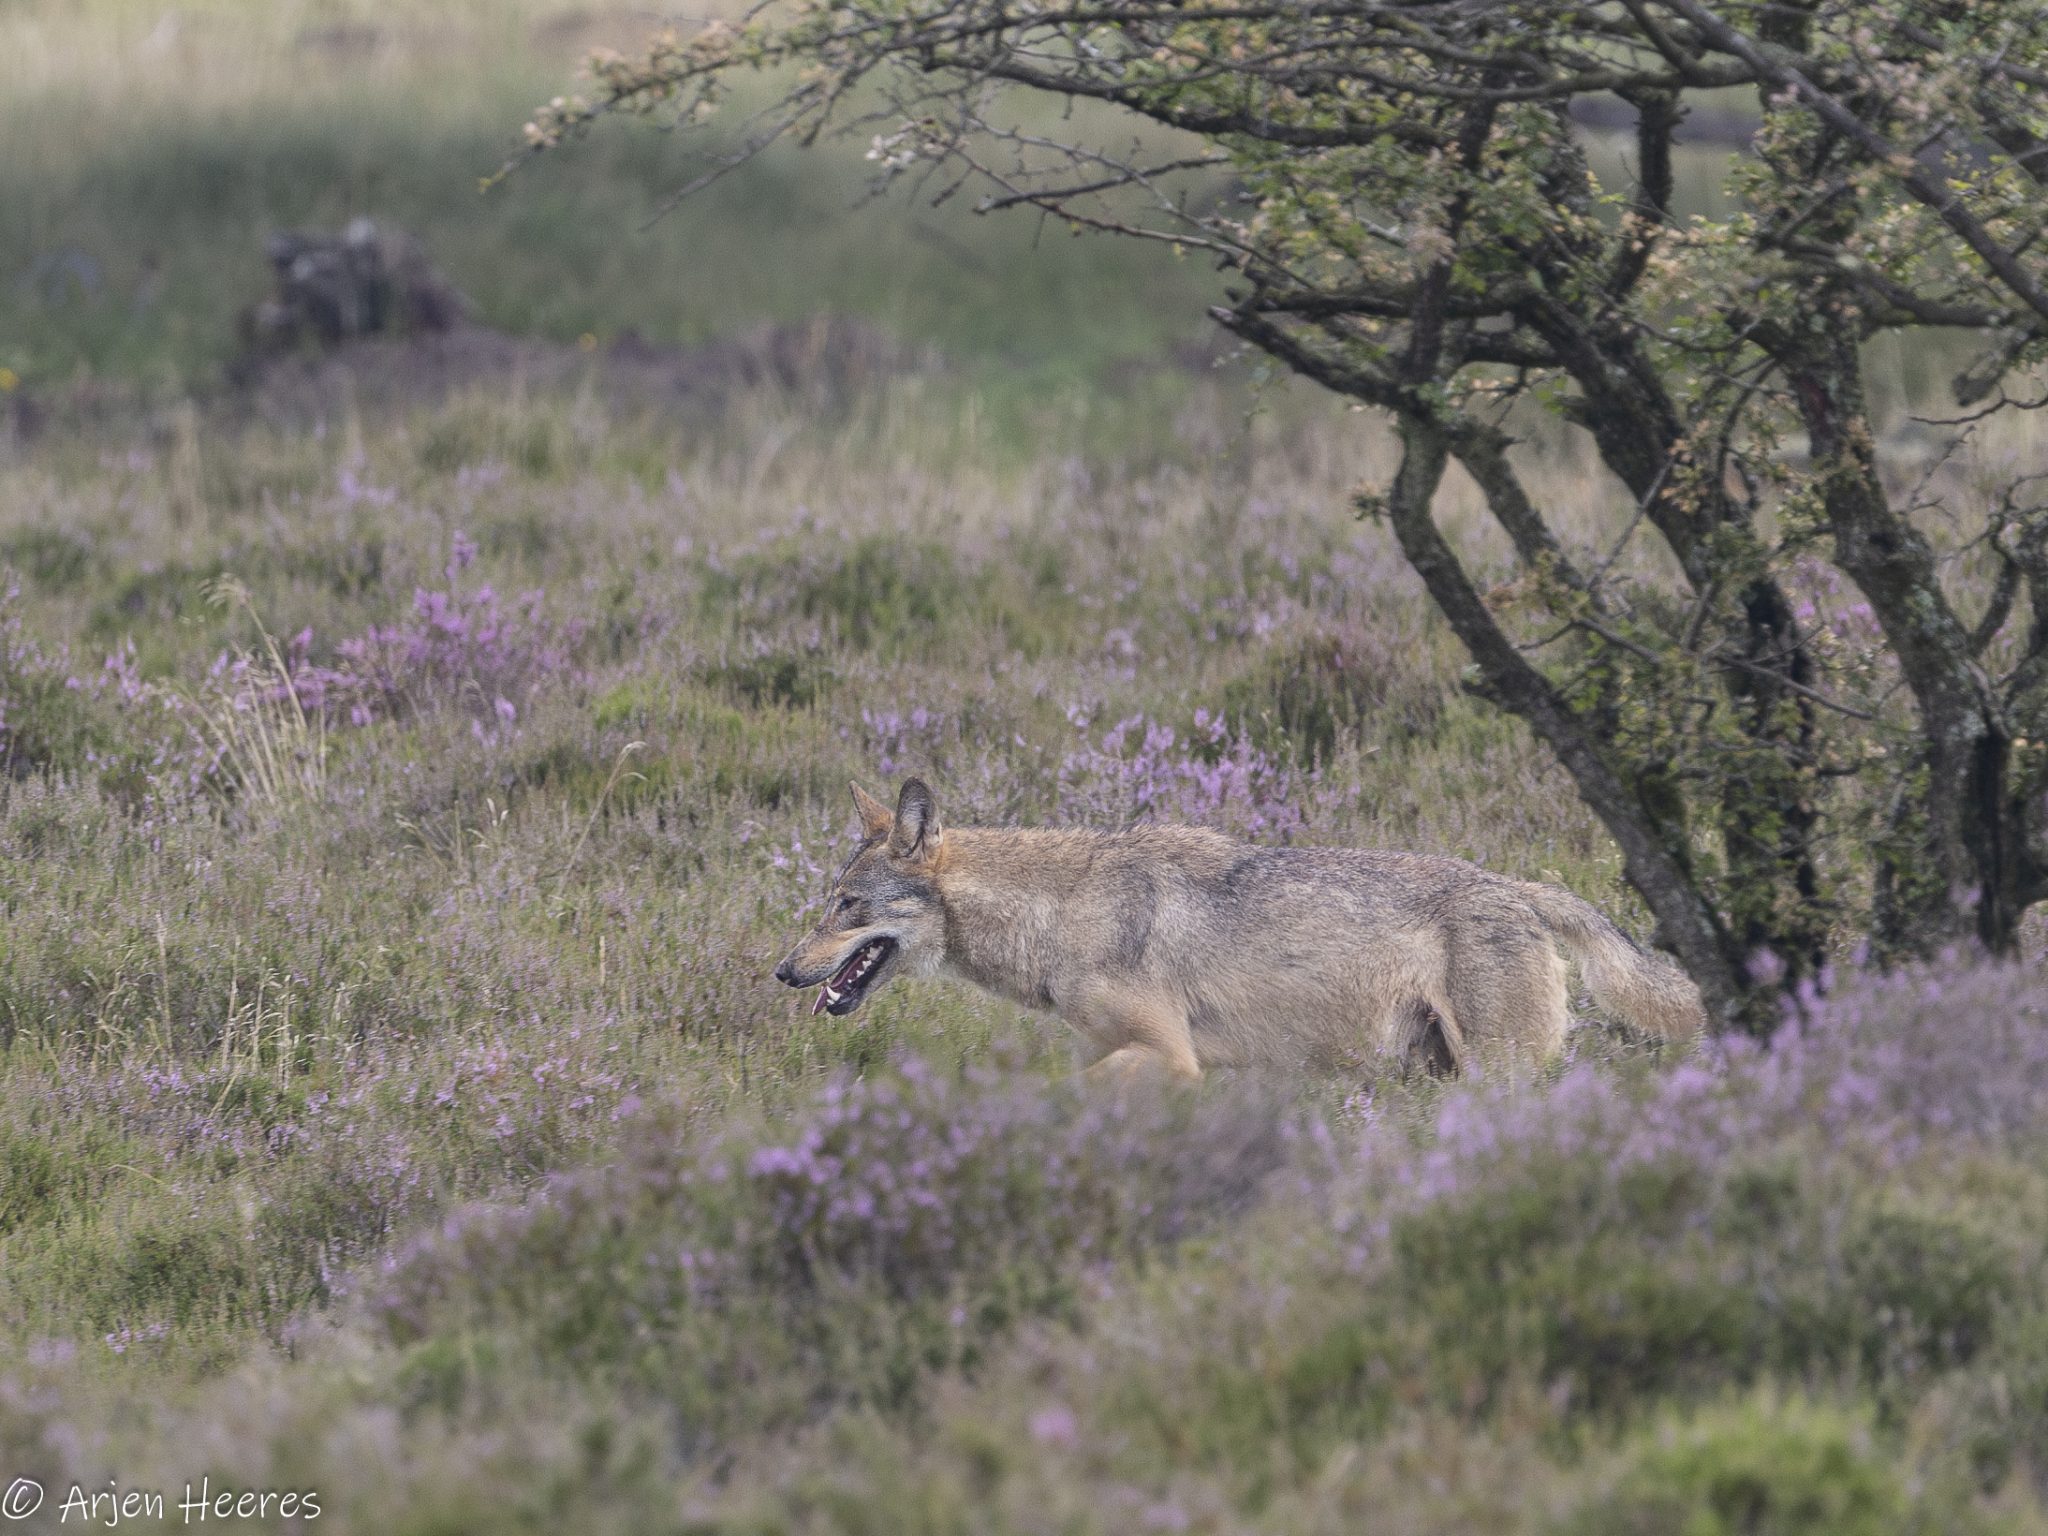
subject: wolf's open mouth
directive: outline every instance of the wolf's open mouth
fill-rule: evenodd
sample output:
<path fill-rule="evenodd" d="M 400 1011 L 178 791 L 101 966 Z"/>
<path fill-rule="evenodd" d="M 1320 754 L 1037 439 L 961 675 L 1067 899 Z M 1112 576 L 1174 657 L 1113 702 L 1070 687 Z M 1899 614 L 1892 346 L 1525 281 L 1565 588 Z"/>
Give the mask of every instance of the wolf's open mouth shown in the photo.
<path fill-rule="evenodd" d="M 884 937 L 872 941 L 860 949 L 822 986 L 813 1008 L 813 1015 L 828 1011 L 836 1016 L 851 1012 L 858 1004 L 880 967 L 896 948 L 895 939 Z"/>

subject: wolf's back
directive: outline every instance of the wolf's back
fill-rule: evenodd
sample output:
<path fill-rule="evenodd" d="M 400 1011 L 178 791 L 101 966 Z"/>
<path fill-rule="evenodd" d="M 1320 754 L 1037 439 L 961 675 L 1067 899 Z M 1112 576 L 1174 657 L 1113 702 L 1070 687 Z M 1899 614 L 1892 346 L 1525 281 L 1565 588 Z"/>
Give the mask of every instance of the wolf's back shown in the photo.
<path fill-rule="evenodd" d="M 1697 986 L 1670 957 L 1640 948 L 1591 905 L 1560 887 L 1525 881 L 1521 889 L 1540 919 L 1580 966 L 1586 986 L 1597 1002 L 1640 1030 L 1673 1039 L 1684 1039 L 1704 1029 L 1706 1018 Z"/>

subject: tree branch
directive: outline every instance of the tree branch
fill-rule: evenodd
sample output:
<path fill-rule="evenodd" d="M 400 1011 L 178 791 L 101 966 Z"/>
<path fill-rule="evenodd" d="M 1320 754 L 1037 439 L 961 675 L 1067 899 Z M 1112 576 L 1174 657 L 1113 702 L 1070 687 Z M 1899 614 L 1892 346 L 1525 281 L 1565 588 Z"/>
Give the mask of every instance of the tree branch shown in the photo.
<path fill-rule="evenodd" d="M 1497 623 L 1433 520 L 1430 507 L 1450 454 L 1449 436 L 1426 418 L 1404 413 L 1399 420 L 1404 456 L 1387 498 L 1387 516 L 1407 559 L 1477 665 L 1489 694 L 1530 725 L 1568 767 L 1584 798 L 1622 849 L 1628 877 L 1657 918 L 1660 939 L 1677 953 L 1702 990 L 1710 1015 L 1732 1019 L 1744 989 L 1717 918 L 1700 898 L 1679 839 L 1665 832 L 1609 763 L 1586 728 L 1545 677 L 1522 656 Z"/>

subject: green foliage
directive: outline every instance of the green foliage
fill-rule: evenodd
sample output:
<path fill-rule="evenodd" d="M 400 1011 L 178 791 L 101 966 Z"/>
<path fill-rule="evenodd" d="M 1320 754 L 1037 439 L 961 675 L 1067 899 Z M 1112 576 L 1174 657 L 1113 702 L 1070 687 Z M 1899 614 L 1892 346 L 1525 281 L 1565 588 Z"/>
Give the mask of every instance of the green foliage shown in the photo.
<path fill-rule="evenodd" d="M 30 526 L 10 533 L 0 547 L 0 563 L 17 571 L 28 584 L 45 590 L 64 591 L 80 585 L 91 573 L 94 564 L 92 545 L 69 529 Z"/>
<path fill-rule="evenodd" d="M 1934 1370 L 1971 1361 L 1985 1345 L 2002 1310 L 2015 1293 L 2019 1277 L 2008 1241 L 1948 1212 L 1880 1207 L 1859 1211 L 1843 1238 L 1843 1261 L 1847 1281 L 1865 1322 L 1861 1344 L 1864 1369 L 1869 1372 Z"/>
<path fill-rule="evenodd" d="M 1382 750 L 1396 750 L 1412 737 L 1431 735 L 1443 708 L 1446 691 L 1441 677 L 1432 674 L 1419 644 L 1389 641 L 1368 627 L 1311 631 L 1271 646 L 1250 669 L 1230 679 L 1221 693 L 1221 713 L 1240 726 L 1259 749 L 1277 757 L 1288 753 L 1303 764 L 1330 762 L 1339 747 L 1364 738 Z"/>
<path fill-rule="evenodd" d="M 789 594 L 796 611 L 826 623 L 832 632 L 859 651 L 898 643 L 929 634 L 939 623 L 957 592 L 958 576 L 946 551 L 931 545 L 870 536 L 855 543 L 842 557 L 818 569 L 799 574 Z"/>
<path fill-rule="evenodd" d="M 1058 643 L 1075 605 L 1049 586 L 1057 578 L 1041 565 L 1033 588 L 1020 591 L 1006 563 L 966 565 L 943 543 L 895 534 L 870 534 L 845 540 L 829 535 L 794 538 L 706 571 L 705 598 L 744 620 L 802 618 L 820 627 L 829 640 L 859 652 L 932 654 L 972 630 L 994 630 L 1005 645 L 1031 657 Z M 705 673 L 707 680 L 735 690 L 751 704 L 767 698 L 797 705 L 814 701 L 824 677 L 817 656 L 785 652 L 722 662 Z"/>
<path fill-rule="evenodd" d="M 828 663 L 818 654 L 802 651 L 779 650 L 705 666 L 701 674 L 704 681 L 751 707 L 809 708 L 830 692 L 836 680 Z"/>
<path fill-rule="evenodd" d="M 67 1181 L 82 1171 L 79 1164 L 62 1158 L 48 1140 L 0 1127 L 0 1235 L 45 1216 L 59 1201 Z"/>
<path fill-rule="evenodd" d="M 6 647 L 5 638 L 0 636 L 0 760 L 6 776 L 20 779 L 56 766 L 83 764 L 91 748 L 103 737 L 102 722 L 89 699 L 82 696 L 62 664 Z"/>
<path fill-rule="evenodd" d="M 793 1425 L 847 1403 L 899 1414 L 917 1403 L 936 1374 L 975 1365 L 1011 1330 L 1031 1318 L 1075 1315 L 1083 1270 L 1164 1244 L 1248 1198 L 1277 1155 L 1271 1115 L 1243 1105 L 1132 1104 L 1112 1114 L 1079 1101 L 880 1071 L 834 1086 L 787 1135 L 730 1127 L 701 1147 L 667 1118 L 634 1130 L 614 1164 L 557 1181 L 543 1205 L 467 1209 L 401 1257 L 371 1289 L 376 1327 L 407 1348 L 401 1372 L 451 1407 L 505 1371 L 560 1364 L 668 1402 L 695 1435 L 726 1437 Z M 1180 1173 L 1191 1161 L 1219 1176 L 1195 1182 Z"/>
<path fill-rule="evenodd" d="M 532 402 L 507 403 L 479 398 L 459 401 L 449 409 L 435 415 L 418 448 L 420 465 L 432 474 L 452 474 L 469 464 L 503 461 L 524 477 L 553 480 L 589 467 L 593 447 L 571 418 L 547 404 Z"/>
<path fill-rule="evenodd" d="M 1736 1162 L 1711 1181 L 1684 1155 L 1616 1175 L 1604 1150 L 1573 1156 L 1534 1155 L 1386 1224 L 1384 1261 L 1313 1278 L 1294 1264 L 1278 1318 L 1238 1351 L 1220 1348 L 1178 1368 L 1143 1372 L 1106 1390 L 1104 1418 L 1139 1431 L 1151 1454 L 1228 1469 L 1255 1506 L 1272 1499 L 1295 1469 L 1321 1468 L 1348 1446 L 1394 1437 L 1415 1412 L 1436 1412 L 1499 1434 L 1516 1425 L 1565 1455 L 1635 1430 L 1658 1403 L 1723 1401 L 1755 1390 L 1768 1410 L 1772 1382 L 1828 1381 L 1886 1426 L 1861 1433 L 1859 1460 L 1844 1471 L 1846 1507 L 1861 1508 L 1864 1464 L 1890 1466 L 1873 1447 L 1945 1372 L 2001 1359 L 1991 1342 L 2027 1295 L 2009 1238 L 1985 1225 L 1989 1212 L 1908 1212 L 1812 1179 L 1791 1155 Z M 1684 1519 L 1713 1517 L 1748 1479 L 1769 1485 L 1753 1497 L 1758 1519 L 1796 1520 L 1811 1498 L 1830 1509 L 1832 1453 L 1788 1440 L 1783 1466 L 1747 1466 L 1744 1457 L 1775 1434 L 1738 1415 L 1703 1438 L 1694 1462 L 1644 1459 L 1609 1531 L 1689 1529 Z M 1976 1481 L 1996 1488 L 2010 1465 L 2011 1430 L 1977 1429 Z"/>
<path fill-rule="evenodd" d="M 1821 1404 L 1758 1394 L 1679 1422 L 1641 1431 L 1624 1450 L 1625 1468 L 1613 1489 L 1561 1527 L 1588 1536 L 1649 1536 L 1653 1533 L 1681 1533 L 1685 1536 L 1894 1536 L 1905 1531 L 1965 1530 L 1980 1525 L 1968 1509 L 1916 1510 L 1893 1457 L 1886 1453 L 1867 1421 Z"/>
<path fill-rule="evenodd" d="M 1839 1206 L 1839 1194 L 1790 1178 L 1782 1167 L 1738 1171 L 1725 1190 L 1691 1188 L 1691 1176 L 1647 1169 L 1615 1186 L 1599 1167 L 1566 1163 L 1532 1168 L 1528 1176 L 1396 1226 L 1393 1288 L 1430 1321 L 1422 1360 L 1451 1403 L 1498 1391 L 1520 1370 L 1546 1381 L 1565 1381 L 1592 1412 L 1608 1412 L 1672 1390 L 1855 1370 L 1872 1390 L 1970 1359 L 1983 1347 L 2000 1308 L 2016 1294 L 2020 1276 L 2003 1242 L 1969 1221 L 1928 1213 Z"/>

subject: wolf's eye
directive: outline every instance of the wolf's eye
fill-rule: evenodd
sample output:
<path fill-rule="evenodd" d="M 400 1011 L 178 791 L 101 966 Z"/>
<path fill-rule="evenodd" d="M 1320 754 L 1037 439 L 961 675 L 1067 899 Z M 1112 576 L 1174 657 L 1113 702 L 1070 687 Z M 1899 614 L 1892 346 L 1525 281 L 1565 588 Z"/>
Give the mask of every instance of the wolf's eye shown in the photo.
<path fill-rule="evenodd" d="M 858 904 L 856 898 L 849 896 L 845 896 L 839 899 L 835 911 L 841 915 L 849 912 Z"/>

